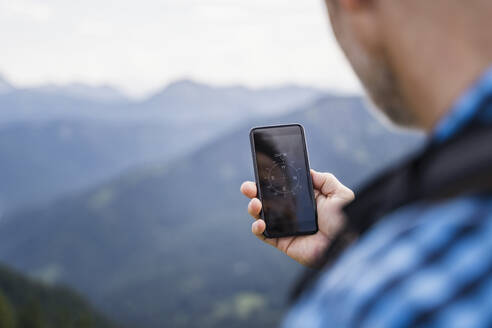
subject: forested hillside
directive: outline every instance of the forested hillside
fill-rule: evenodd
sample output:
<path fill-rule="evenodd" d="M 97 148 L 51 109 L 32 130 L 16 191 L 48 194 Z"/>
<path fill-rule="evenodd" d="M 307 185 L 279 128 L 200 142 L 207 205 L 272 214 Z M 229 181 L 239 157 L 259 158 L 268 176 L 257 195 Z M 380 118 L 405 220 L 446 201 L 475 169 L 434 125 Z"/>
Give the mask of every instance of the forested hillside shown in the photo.
<path fill-rule="evenodd" d="M 35 282 L 12 270 L 0 264 L 0 328 L 105 328 L 116 327 L 96 311 L 84 300 L 76 293 L 65 287 L 52 287 Z"/>

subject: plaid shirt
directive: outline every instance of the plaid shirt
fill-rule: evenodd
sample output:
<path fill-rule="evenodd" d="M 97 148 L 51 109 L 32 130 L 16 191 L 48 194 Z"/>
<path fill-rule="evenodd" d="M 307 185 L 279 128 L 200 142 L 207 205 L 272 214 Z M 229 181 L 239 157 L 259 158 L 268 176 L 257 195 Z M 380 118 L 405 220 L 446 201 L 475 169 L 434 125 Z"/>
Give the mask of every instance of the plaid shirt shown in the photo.
<path fill-rule="evenodd" d="M 461 197 L 432 204 L 423 202 L 410 204 L 388 215 L 377 224 L 356 243 L 348 248 L 335 264 L 323 273 L 312 289 L 305 292 L 288 314 L 284 322 L 284 327 L 400 327 L 419 326 L 442 327 L 492 327 L 492 194 Z M 451 138 L 472 121 L 488 124 L 492 122 L 492 104 L 480 111 L 480 104 L 487 98 L 492 97 L 492 67 L 460 98 L 446 117 L 442 119 L 435 130 L 430 142 L 439 143 Z"/>

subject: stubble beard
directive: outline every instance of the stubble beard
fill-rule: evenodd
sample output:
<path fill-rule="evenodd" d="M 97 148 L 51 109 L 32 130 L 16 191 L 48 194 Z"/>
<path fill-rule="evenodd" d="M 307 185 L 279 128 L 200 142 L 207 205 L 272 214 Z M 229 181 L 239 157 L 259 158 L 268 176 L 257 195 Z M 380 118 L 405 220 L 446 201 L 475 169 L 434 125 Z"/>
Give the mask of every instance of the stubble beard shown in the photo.
<path fill-rule="evenodd" d="M 391 122 L 400 127 L 413 128 L 418 126 L 417 118 L 413 114 L 405 103 L 398 81 L 393 71 L 384 56 L 377 56 L 370 53 L 357 43 L 352 40 L 342 39 L 341 44 L 355 72 L 361 81 L 370 99 L 377 109 Z"/>

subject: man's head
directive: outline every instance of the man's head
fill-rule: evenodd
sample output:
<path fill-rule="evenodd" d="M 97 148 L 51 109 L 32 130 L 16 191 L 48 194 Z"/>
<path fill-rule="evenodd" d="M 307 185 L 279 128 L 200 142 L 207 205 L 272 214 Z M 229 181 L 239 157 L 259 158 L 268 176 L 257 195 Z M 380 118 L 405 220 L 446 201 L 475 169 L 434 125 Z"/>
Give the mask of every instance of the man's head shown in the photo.
<path fill-rule="evenodd" d="M 326 0 L 333 30 L 340 45 L 375 105 L 383 111 L 390 120 L 399 125 L 410 127 L 418 127 L 430 130 L 459 94 L 479 74 L 483 67 L 492 64 L 492 51 L 483 51 L 481 43 L 491 44 L 490 32 L 492 25 L 489 21 L 492 13 L 492 0 Z"/>

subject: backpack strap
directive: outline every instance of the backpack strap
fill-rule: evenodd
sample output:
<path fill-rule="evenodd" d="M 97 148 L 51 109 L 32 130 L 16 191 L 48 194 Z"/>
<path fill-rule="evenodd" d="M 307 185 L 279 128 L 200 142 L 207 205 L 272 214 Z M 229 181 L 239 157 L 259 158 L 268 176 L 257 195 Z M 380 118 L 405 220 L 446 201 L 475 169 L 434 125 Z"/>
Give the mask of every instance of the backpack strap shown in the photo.
<path fill-rule="evenodd" d="M 355 201 L 344 208 L 350 226 L 358 233 L 363 233 L 382 217 L 407 204 L 419 201 L 434 201 L 471 193 L 477 193 L 492 192 L 492 125 L 484 126 L 473 125 L 446 143 L 437 145 L 431 144 L 411 160 L 396 167 L 375 179 L 358 193 Z"/>

